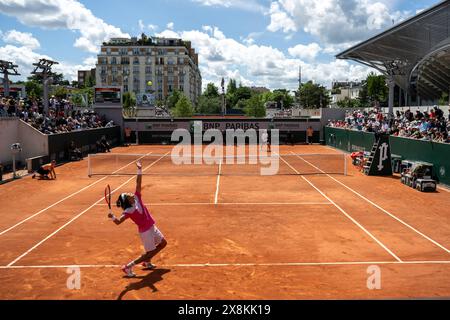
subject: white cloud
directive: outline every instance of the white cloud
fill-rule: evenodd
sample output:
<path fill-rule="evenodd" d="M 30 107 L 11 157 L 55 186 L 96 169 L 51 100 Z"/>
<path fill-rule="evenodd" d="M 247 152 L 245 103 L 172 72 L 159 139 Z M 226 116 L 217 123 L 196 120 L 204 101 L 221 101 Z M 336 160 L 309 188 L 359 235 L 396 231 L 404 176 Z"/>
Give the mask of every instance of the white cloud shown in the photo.
<path fill-rule="evenodd" d="M 294 57 L 302 59 L 305 59 L 309 61 L 314 60 L 317 56 L 322 50 L 322 48 L 316 43 L 311 43 L 307 45 L 304 45 L 300 44 L 288 49 L 289 54 Z"/>
<path fill-rule="evenodd" d="M 138 22 L 139 28 L 141 32 L 143 32 L 145 28 L 145 24 L 144 24 L 143 20 L 139 19 Z"/>
<path fill-rule="evenodd" d="M 140 32 L 143 32 L 148 31 L 153 32 L 157 30 L 158 28 L 158 26 L 154 24 L 150 24 L 146 25 L 144 21 L 140 19 L 138 20 L 138 24 Z"/>
<path fill-rule="evenodd" d="M 287 33 L 291 31 L 300 30 L 317 37 L 322 43 L 329 44 L 337 44 L 345 42 L 349 42 L 360 41 L 369 37 L 378 31 L 392 25 L 392 20 L 402 20 L 411 13 L 397 11 L 392 13 L 385 1 L 379 0 L 323 0 L 319 1 L 313 0 L 277 0 L 271 4 L 270 16 L 271 20 L 268 30 L 273 32 L 280 31 Z"/>
<path fill-rule="evenodd" d="M 4 34 L 0 33 L 0 35 L 2 38 L 4 42 L 11 44 L 15 44 L 23 46 L 32 49 L 36 49 L 40 47 L 40 45 L 39 41 L 35 38 L 33 36 L 31 33 L 26 33 L 15 30 L 12 30 L 8 31 Z"/>
<path fill-rule="evenodd" d="M 286 12 L 280 9 L 280 5 L 274 1 L 271 5 L 269 13 L 271 18 L 271 24 L 266 28 L 270 31 L 275 32 L 281 30 L 286 33 L 291 31 L 295 32 L 297 31 L 297 27 L 294 21 L 290 18 Z"/>
<path fill-rule="evenodd" d="M 190 0 L 193 2 L 206 6 L 216 7 L 235 8 L 248 11 L 266 13 L 268 9 L 262 5 L 256 0 Z"/>
<path fill-rule="evenodd" d="M 204 86 L 209 82 L 220 84 L 221 78 L 234 78 L 246 85 L 264 86 L 274 89 L 281 88 L 296 89 L 298 85 L 298 67 L 302 66 L 303 79 L 306 81 L 311 80 L 329 86 L 333 80 L 350 79 L 364 79 L 369 72 L 369 68 L 352 64 L 347 61 L 335 61 L 328 63 L 318 63 L 305 61 L 315 54 L 314 50 L 318 51 L 317 44 L 304 45 L 310 50 L 309 54 L 301 58 L 288 56 L 278 49 L 270 46 L 260 45 L 243 40 L 239 41 L 226 37 L 222 31 L 216 27 L 210 26 L 203 26 L 201 30 L 181 31 L 165 30 L 159 34 L 191 41 L 193 47 L 199 54 L 199 60 Z M 301 54 L 292 48 L 294 54 Z"/>
<path fill-rule="evenodd" d="M 25 80 L 30 74 L 34 68 L 32 64 L 43 58 L 58 61 L 58 59 L 55 59 L 47 55 L 44 55 L 34 51 L 32 48 L 23 46 L 16 46 L 8 44 L 6 46 L 0 47 L 0 60 L 6 60 L 11 61 L 18 65 L 18 70 L 21 76 L 12 78 L 13 81 L 20 80 Z M 62 61 L 57 65 L 54 65 L 53 70 L 54 72 L 63 73 L 66 79 L 71 81 L 77 79 L 77 71 L 81 70 L 94 68 L 97 58 L 94 56 L 86 58 L 81 64 L 76 64 L 68 62 Z"/>
<path fill-rule="evenodd" d="M 174 29 L 174 22 L 169 22 L 167 25 L 167 29 L 172 30 Z"/>
<path fill-rule="evenodd" d="M 158 26 L 153 24 L 149 24 L 148 26 L 147 24 L 147 27 L 150 31 L 154 31 L 158 29 Z"/>
<path fill-rule="evenodd" d="M 109 24 L 97 17 L 81 3 L 75 0 L 0 0 L 0 13 L 15 17 L 24 25 L 50 29 L 67 29 L 80 32 L 80 36 L 73 46 L 89 52 L 97 53 L 98 49 L 102 42 L 114 37 L 128 37 L 129 35 L 123 32 L 118 28 Z"/>

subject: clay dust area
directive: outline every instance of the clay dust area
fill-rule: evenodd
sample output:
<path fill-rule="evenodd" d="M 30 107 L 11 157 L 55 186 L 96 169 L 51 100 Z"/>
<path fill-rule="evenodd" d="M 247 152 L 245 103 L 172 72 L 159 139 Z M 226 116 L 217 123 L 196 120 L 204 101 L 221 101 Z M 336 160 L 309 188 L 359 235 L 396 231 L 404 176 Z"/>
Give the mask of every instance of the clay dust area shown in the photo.
<path fill-rule="evenodd" d="M 343 174 L 344 155 L 333 149 L 323 146 L 280 146 L 279 175 L 259 176 L 259 164 L 228 164 L 175 166 L 162 156 L 171 152 L 172 146 L 132 146 L 113 149 L 114 155 L 92 158 L 93 175 L 88 177 L 88 160 L 66 164 L 57 168 L 58 179 L 54 181 L 36 181 L 29 177 L 0 186 L 0 194 L 7 204 L 0 207 L 0 299 L 258 299 L 373 299 L 450 298 L 450 194 L 444 188 L 435 193 L 422 193 L 402 185 L 397 177 L 367 177 L 352 167 L 348 158 L 348 175 Z M 147 272 L 136 266 L 137 279 L 125 279 L 120 267 L 144 252 L 136 227 L 130 220 L 117 227 L 107 217 L 108 209 L 103 198 L 106 184 L 111 185 L 113 203 L 120 192 L 133 192 L 135 185 L 135 161 L 144 154 L 143 198 L 168 242 L 168 247 L 153 261 L 159 268 Z M 116 216 L 121 212 L 113 207 Z"/>

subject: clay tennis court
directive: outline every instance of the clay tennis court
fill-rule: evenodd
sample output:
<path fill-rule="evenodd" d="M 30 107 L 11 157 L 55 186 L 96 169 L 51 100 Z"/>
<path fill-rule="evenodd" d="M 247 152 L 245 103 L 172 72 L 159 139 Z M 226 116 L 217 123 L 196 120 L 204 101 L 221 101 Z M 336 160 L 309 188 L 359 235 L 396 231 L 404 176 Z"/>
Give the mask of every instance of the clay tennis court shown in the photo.
<path fill-rule="evenodd" d="M 113 149 L 114 153 L 137 155 L 124 157 L 128 163 L 110 161 L 99 164 L 100 169 L 112 173 L 117 169 L 135 171 L 134 161 L 144 154 L 143 196 L 169 245 L 154 261 L 159 267 L 153 271 L 145 271 L 135 268 L 138 278 L 124 279 L 120 266 L 143 253 L 135 225 L 129 221 L 117 228 L 107 217 L 108 210 L 103 198 L 105 186 L 110 183 L 114 202 L 120 192 L 134 192 L 135 177 L 126 175 L 88 176 L 88 160 L 57 167 L 58 180 L 54 181 L 38 181 L 27 178 L 4 185 L 0 190 L 4 205 L 0 209 L 0 299 L 327 299 L 418 298 L 450 297 L 450 194 L 444 188 L 433 194 L 420 193 L 404 186 L 395 178 L 366 177 L 348 164 L 348 175 L 323 173 L 328 160 L 340 152 L 324 146 L 280 146 L 280 176 L 258 176 L 251 166 L 223 166 L 217 175 L 206 165 L 176 168 L 160 157 L 150 155 L 168 155 L 172 146 L 133 146 Z M 367 289 L 368 269 L 371 265 L 381 268 L 381 290 Z M 79 266 L 81 270 L 81 288 L 76 290 L 67 289 L 70 266 Z M 321 158 L 309 158 L 307 154 L 320 154 Z M 117 216 L 121 213 L 113 208 Z"/>

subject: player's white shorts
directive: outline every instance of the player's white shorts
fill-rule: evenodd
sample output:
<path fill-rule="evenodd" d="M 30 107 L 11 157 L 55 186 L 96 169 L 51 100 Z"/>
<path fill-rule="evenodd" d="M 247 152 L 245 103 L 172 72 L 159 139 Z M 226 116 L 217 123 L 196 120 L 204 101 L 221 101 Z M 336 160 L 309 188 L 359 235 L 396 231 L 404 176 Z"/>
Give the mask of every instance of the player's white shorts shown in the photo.
<path fill-rule="evenodd" d="M 146 252 L 149 252 L 155 250 L 161 243 L 164 238 L 163 234 L 162 234 L 156 226 L 157 225 L 153 225 L 148 231 L 141 233 L 140 232 L 140 236 Z"/>

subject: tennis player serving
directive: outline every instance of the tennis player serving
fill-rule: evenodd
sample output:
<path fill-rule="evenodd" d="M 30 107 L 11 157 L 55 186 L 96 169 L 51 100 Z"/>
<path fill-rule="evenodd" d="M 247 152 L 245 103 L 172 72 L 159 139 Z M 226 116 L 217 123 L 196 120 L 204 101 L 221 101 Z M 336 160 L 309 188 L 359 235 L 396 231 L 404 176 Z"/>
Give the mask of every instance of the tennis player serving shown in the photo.
<path fill-rule="evenodd" d="M 117 200 L 116 205 L 124 210 L 122 216 L 118 219 L 111 211 L 108 215 L 116 225 L 120 225 L 129 218 L 138 226 L 139 233 L 146 252 L 142 256 L 122 267 L 122 271 L 126 274 L 127 277 L 136 277 L 132 270 L 135 265 L 141 264 L 147 270 L 151 270 L 157 267 L 151 263 L 152 258 L 155 256 L 167 246 L 167 242 L 164 238 L 163 234 L 159 231 L 155 224 L 155 222 L 148 210 L 142 201 L 141 195 L 142 173 L 142 164 L 137 162 L 137 171 L 136 190 L 134 194 L 130 193 L 122 193 Z"/>

